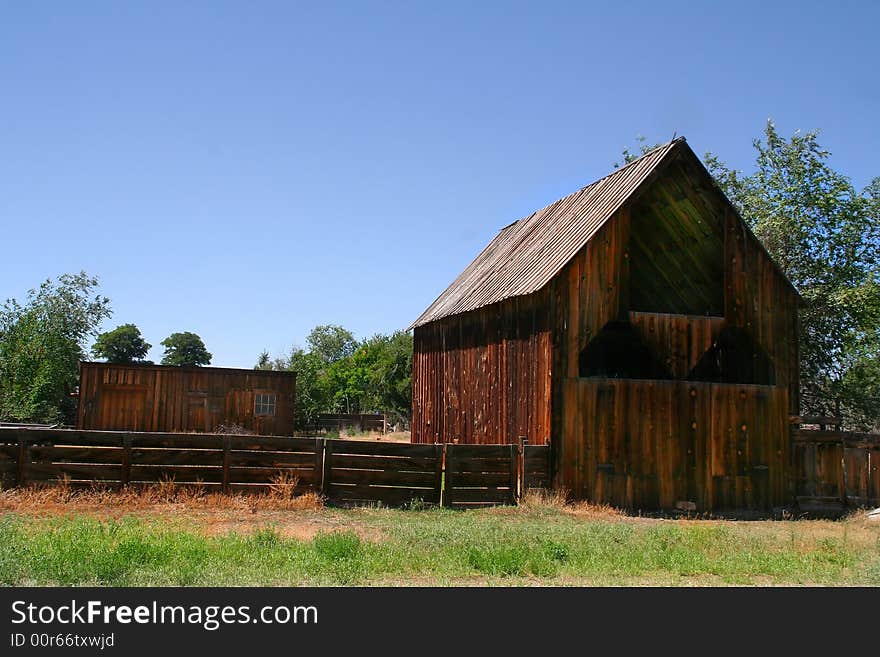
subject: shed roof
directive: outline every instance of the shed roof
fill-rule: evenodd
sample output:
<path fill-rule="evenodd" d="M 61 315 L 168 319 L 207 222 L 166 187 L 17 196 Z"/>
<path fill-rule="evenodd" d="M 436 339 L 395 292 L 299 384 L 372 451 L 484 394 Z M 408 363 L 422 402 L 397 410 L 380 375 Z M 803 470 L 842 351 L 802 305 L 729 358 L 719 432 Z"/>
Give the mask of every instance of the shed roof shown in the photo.
<path fill-rule="evenodd" d="M 449 316 L 473 310 L 513 297 L 531 294 L 547 285 L 651 175 L 684 138 L 680 137 L 651 151 L 600 179 L 530 215 L 503 228 L 473 261 L 422 314 L 410 328 L 418 326 Z"/>

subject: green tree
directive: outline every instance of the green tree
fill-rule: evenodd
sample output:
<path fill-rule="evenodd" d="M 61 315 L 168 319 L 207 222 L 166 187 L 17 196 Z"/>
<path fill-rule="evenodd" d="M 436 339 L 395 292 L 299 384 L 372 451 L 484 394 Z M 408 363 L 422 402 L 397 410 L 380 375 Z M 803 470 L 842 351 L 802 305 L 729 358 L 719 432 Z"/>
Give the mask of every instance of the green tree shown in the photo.
<path fill-rule="evenodd" d="M 322 362 L 328 365 L 332 363 L 352 355 L 358 346 L 353 334 L 343 327 L 336 325 L 319 325 L 314 328 L 307 337 L 306 341 L 310 352 L 319 356 Z"/>
<path fill-rule="evenodd" d="M 105 332 L 99 335 L 91 350 L 94 357 L 104 359 L 110 363 L 118 363 L 123 364 L 143 361 L 151 346 L 142 338 L 140 330 L 133 324 L 125 324 L 119 326 L 111 331 Z"/>
<path fill-rule="evenodd" d="M 388 413 L 393 420 L 407 424 L 411 418 L 412 392 L 413 337 L 408 331 L 398 331 L 390 335 L 377 335 L 363 343 L 359 348 L 373 355 L 368 359 L 369 365 L 363 407 Z"/>
<path fill-rule="evenodd" d="M 296 415 L 298 426 L 303 427 L 311 426 L 320 413 L 335 412 L 348 413 L 371 412 L 388 412 L 394 420 L 406 423 L 411 413 L 412 336 L 407 331 L 399 331 L 391 335 L 378 335 L 359 343 L 348 330 L 337 326 L 320 326 L 311 332 L 308 340 L 310 349 L 294 348 L 288 357 L 272 359 L 267 351 L 260 354 L 256 367 L 262 369 L 291 370 L 297 372 Z"/>
<path fill-rule="evenodd" d="M 272 359 L 267 351 L 261 352 L 255 369 L 261 369 L 296 372 L 295 422 L 297 427 L 304 428 L 313 426 L 319 414 L 328 411 L 330 407 L 328 400 L 328 389 L 324 375 L 326 368 L 319 356 L 298 347 L 294 347 L 288 356 Z"/>
<path fill-rule="evenodd" d="M 613 163 L 614 168 L 618 168 L 635 160 L 664 144 L 658 143 L 648 144 L 646 136 L 641 135 L 637 135 L 636 140 L 637 146 L 635 151 L 631 151 L 628 147 L 624 147 L 622 151 L 622 161 Z"/>
<path fill-rule="evenodd" d="M 78 384 L 78 363 L 85 358 L 84 346 L 90 337 L 94 337 L 101 322 L 111 314 L 109 299 L 96 293 L 99 283 L 96 277 L 81 272 L 77 274 L 63 274 L 54 281 L 47 280 L 37 289 L 30 290 L 24 303 L 9 298 L 0 310 L 0 419 L 27 422 L 72 422 L 76 409 L 76 400 L 70 396 Z"/>
<path fill-rule="evenodd" d="M 255 370 L 269 370 L 273 369 L 270 355 L 268 351 L 264 350 L 259 356 L 256 364 L 254 367 Z"/>
<path fill-rule="evenodd" d="M 858 192 L 848 177 L 833 169 L 828 162 L 829 152 L 818 144 L 818 132 L 796 133 L 788 139 L 780 136 L 772 122 L 768 122 L 762 139 L 753 141 L 756 152 L 755 170 L 750 175 L 729 168 L 714 155 L 706 154 L 707 165 L 718 183 L 770 253 L 802 295 L 800 350 L 802 410 L 810 414 L 831 414 L 835 399 L 840 399 L 846 424 L 853 428 L 880 428 L 880 178 L 875 178 L 867 188 Z"/>
<path fill-rule="evenodd" d="M 160 343 L 165 349 L 161 364 L 164 365 L 192 367 L 211 364 L 212 354 L 208 352 L 202 340 L 197 334 L 190 332 L 178 332 L 172 334 Z"/>

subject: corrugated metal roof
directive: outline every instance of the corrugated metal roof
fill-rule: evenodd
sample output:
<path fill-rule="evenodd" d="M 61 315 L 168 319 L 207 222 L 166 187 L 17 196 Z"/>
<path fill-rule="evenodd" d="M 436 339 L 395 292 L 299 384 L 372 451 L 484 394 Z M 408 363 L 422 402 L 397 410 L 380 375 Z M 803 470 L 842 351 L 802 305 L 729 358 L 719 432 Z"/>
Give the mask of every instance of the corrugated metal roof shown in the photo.
<path fill-rule="evenodd" d="M 463 313 L 510 298 L 536 292 L 550 282 L 654 171 L 683 138 L 678 138 L 650 152 L 576 192 L 502 229 L 477 257 L 413 324 L 410 329 L 447 316 Z"/>

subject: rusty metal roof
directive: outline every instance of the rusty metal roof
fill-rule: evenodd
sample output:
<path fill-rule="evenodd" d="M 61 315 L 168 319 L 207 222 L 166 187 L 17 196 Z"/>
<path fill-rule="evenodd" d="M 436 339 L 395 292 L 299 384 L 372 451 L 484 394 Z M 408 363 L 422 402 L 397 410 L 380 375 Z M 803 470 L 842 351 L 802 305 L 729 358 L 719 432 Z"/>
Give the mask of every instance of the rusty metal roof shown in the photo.
<path fill-rule="evenodd" d="M 502 229 L 474 260 L 410 327 L 416 327 L 445 317 L 462 313 L 518 296 L 527 295 L 539 290 L 549 283 L 658 167 L 684 138 L 678 138 L 649 152 L 597 181 Z"/>

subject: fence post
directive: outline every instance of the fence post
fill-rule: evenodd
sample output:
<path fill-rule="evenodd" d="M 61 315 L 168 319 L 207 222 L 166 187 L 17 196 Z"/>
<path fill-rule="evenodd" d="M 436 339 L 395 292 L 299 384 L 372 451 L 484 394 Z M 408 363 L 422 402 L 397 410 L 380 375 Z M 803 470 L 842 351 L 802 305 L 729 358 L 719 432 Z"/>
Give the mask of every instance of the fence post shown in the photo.
<path fill-rule="evenodd" d="M 444 507 L 450 507 L 453 505 L 452 492 L 454 488 L 453 479 L 453 470 L 450 466 L 451 461 L 454 456 L 455 445 L 443 443 L 444 457 L 444 475 L 443 498 L 442 503 Z"/>
<path fill-rule="evenodd" d="M 324 497 L 329 499 L 329 492 L 331 476 L 333 445 L 333 439 L 325 439 L 324 448 L 321 491 Z"/>
<path fill-rule="evenodd" d="M 442 506 L 443 488 L 444 456 L 445 446 L 442 444 L 435 444 L 435 455 L 437 459 L 436 466 L 436 488 L 438 496 L 437 501 L 438 506 Z"/>
<path fill-rule="evenodd" d="M 313 483 L 315 491 L 319 493 L 323 492 L 323 474 L 324 452 L 324 447 L 325 439 L 316 436 L 315 441 L 315 457 L 313 475 Z"/>
<path fill-rule="evenodd" d="M 222 479 L 222 492 L 226 495 L 229 491 L 229 481 L 230 477 L 229 468 L 231 441 L 231 436 L 224 434 L 223 441 Z"/>
<path fill-rule="evenodd" d="M 26 445 L 25 439 L 19 432 L 18 443 L 17 485 L 22 487 L 25 483 L 27 474 L 26 463 L 26 459 L 28 452 Z"/>
<path fill-rule="evenodd" d="M 510 452 L 510 490 L 511 504 L 516 506 L 518 499 L 518 475 L 519 453 L 519 447 L 516 443 L 509 446 Z"/>
<path fill-rule="evenodd" d="M 517 496 L 521 499 L 525 492 L 524 484 L 525 482 L 525 474 L 524 463 L 525 447 L 528 443 L 528 437 L 523 435 L 524 436 L 519 436 L 518 455 L 518 479 Z"/>
<path fill-rule="evenodd" d="M 130 480 L 131 464 L 132 438 L 130 433 L 124 433 L 122 442 L 123 450 L 120 478 L 122 487 L 126 487 Z"/>

